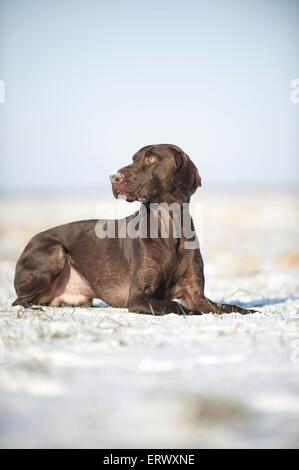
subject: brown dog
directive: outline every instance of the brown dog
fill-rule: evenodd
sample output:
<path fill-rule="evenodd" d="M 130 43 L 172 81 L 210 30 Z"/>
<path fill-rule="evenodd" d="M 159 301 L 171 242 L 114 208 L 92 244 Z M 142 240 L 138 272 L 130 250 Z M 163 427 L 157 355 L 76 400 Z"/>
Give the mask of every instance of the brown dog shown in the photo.
<path fill-rule="evenodd" d="M 223 313 L 238 312 L 244 314 L 254 312 L 234 305 L 214 303 L 204 296 L 204 283 L 203 262 L 194 234 L 186 236 L 183 229 L 178 235 L 177 228 L 183 228 L 182 219 L 193 228 L 193 223 L 188 210 L 190 197 L 201 184 L 199 173 L 189 157 L 179 148 L 173 145 L 162 144 L 144 147 L 133 156 L 133 163 L 123 168 L 110 177 L 113 191 L 115 197 L 124 197 L 129 201 L 142 201 L 141 210 L 129 217 L 115 222 L 113 237 L 100 235 L 110 222 L 93 220 L 80 221 L 59 226 L 36 235 L 27 245 L 16 266 L 15 287 L 18 296 L 13 305 L 47 304 L 51 306 L 58 306 L 63 303 L 74 305 L 90 304 L 93 298 L 101 298 L 113 307 L 126 307 L 133 312 L 161 315 L 171 313 L 184 314 Z M 128 236 L 128 227 L 131 223 L 135 229 L 134 236 Z M 169 236 L 165 237 L 161 230 L 168 224 Z M 156 237 L 152 235 L 151 227 L 157 223 Z M 174 204 L 177 210 L 168 212 L 166 208 Z M 194 242 L 194 247 L 187 247 L 187 242 Z M 140 229 L 146 227 L 142 236 Z M 163 202 L 164 209 L 158 207 Z"/>

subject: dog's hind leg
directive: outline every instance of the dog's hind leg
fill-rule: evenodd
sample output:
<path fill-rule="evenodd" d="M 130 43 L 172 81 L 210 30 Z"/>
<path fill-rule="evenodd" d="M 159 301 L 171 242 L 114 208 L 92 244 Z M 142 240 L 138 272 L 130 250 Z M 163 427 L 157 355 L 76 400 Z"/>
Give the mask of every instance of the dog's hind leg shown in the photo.
<path fill-rule="evenodd" d="M 20 257 L 17 264 L 14 282 L 17 298 L 12 305 L 46 304 L 51 301 L 51 286 L 54 286 L 55 281 L 62 272 L 67 261 L 67 254 L 63 246 L 58 242 L 46 236 L 38 235 L 31 240 Z"/>

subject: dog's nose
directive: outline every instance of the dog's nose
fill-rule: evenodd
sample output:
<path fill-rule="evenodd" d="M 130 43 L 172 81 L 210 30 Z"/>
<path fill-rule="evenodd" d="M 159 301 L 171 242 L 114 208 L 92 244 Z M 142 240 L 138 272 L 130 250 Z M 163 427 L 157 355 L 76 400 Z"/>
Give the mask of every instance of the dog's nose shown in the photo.
<path fill-rule="evenodd" d="M 122 173 L 118 172 L 114 174 L 113 174 L 109 177 L 111 182 L 114 183 L 119 183 L 123 180 L 124 176 Z"/>

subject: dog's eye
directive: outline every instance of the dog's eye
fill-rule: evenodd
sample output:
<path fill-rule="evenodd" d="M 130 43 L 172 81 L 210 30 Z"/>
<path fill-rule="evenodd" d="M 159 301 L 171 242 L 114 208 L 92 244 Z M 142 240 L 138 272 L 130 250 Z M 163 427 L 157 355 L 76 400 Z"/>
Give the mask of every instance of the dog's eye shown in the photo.
<path fill-rule="evenodd" d="M 145 164 L 150 165 L 152 165 L 158 162 L 158 158 L 155 156 L 152 155 L 145 158 Z"/>

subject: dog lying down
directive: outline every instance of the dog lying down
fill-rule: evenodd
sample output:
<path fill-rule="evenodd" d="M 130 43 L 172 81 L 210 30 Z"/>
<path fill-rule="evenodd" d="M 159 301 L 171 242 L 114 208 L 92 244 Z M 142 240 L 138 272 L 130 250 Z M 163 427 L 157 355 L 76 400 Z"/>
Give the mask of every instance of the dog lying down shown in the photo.
<path fill-rule="evenodd" d="M 166 144 L 144 146 L 133 157 L 133 162 L 110 177 L 113 193 L 116 198 L 124 197 L 128 202 L 141 201 L 141 206 L 139 211 L 126 218 L 118 220 L 85 220 L 66 224 L 42 232 L 32 238 L 18 260 L 15 275 L 15 286 L 17 297 L 13 305 L 48 305 L 57 307 L 63 304 L 78 305 L 91 305 L 92 298 L 100 298 L 113 307 L 128 308 L 131 312 L 160 315 L 172 313 L 183 315 L 213 313 L 217 314 L 236 312 L 246 314 L 255 312 L 235 305 L 215 303 L 204 295 L 204 277 L 203 262 L 189 209 L 190 198 L 201 184 L 201 178 L 193 162 L 178 146 Z"/>

